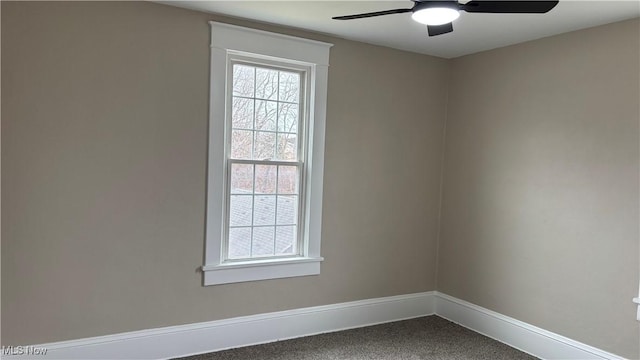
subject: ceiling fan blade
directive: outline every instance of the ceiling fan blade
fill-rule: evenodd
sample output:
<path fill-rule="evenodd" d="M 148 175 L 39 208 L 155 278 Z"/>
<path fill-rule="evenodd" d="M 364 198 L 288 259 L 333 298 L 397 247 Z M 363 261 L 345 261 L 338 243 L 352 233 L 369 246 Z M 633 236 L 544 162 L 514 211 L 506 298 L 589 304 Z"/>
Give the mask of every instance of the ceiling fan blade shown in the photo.
<path fill-rule="evenodd" d="M 338 20 L 347 20 L 365 18 L 385 15 L 411 12 L 413 10 L 411 9 L 394 9 L 392 10 L 388 10 L 384 11 L 374 12 L 360 14 L 341 16 L 334 17 L 331 19 Z"/>
<path fill-rule="evenodd" d="M 488 1 L 472 0 L 460 6 L 462 10 L 472 13 L 546 13 L 555 7 L 559 1 Z"/>
<path fill-rule="evenodd" d="M 451 22 L 447 24 L 439 25 L 428 25 L 427 27 L 429 36 L 435 36 L 451 32 L 453 31 L 453 27 Z"/>

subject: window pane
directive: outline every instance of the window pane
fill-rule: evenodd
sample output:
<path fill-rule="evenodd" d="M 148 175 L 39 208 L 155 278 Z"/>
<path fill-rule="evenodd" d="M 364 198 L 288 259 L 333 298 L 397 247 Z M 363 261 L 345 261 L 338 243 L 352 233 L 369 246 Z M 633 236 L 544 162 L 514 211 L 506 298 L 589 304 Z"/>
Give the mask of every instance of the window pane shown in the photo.
<path fill-rule="evenodd" d="M 228 259 L 237 259 L 283 255 L 292 255 L 297 253 L 299 189 L 300 166 L 241 164 L 231 162 L 229 191 L 229 228 Z M 298 161 L 300 119 L 301 74 L 293 71 L 283 71 L 250 65 L 233 64 L 233 73 L 230 160 L 251 160 Z"/>
<path fill-rule="evenodd" d="M 236 64 L 233 67 L 233 96 L 240 96 L 253 97 L 254 93 L 254 82 L 255 78 L 254 73 L 254 68 L 249 66 Z"/>
<path fill-rule="evenodd" d="M 295 134 L 278 134 L 277 137 L 278 144 L 276 157 L 278 160 L 293 161 L 297 161 L 297 152 L 298 148 L 297 137 Z"/>
<path fill-rule="evenodd" d="M 231 155 L 230 155 L 232 159 L 251 159 L 251 153 L 253 142 L 253 131 L 237 130 L 232 130 L 231 151 Z"/>
<path fill-rule="evenodd" d="M 276 102 L 272 101 L 256 100 L 256 110 L 255 114 L 256 118 L 256 129 L 258 130 L 275 131 L 276 127 L 277 111 L 278 107 Z"/>
<path fill-rule="evenodd" d="M 255 97 L 259 99 L 277 100 L 278 84 L 278 71 L 269 69 L 260 68 L 256 68 L 256 90 Z"/>
<path fill-rule="evenodd" d="M 263 256 L 274 255 L 274 239 L 275 227 L 256 227 L 253 231 L 252 256 Z"/>
<path fill-rule="evenodd" d="M 253 129 L 254 102 L 252 99 L 248 99 L 235 97 L 233 98 L 232 115 L 232 127 L 235 129 Z"/>
<path fill-rule="evenodd" d="M 280 72 L 279 87 L 279 101 L 293 102 L 298 103 L 299 101 L 300 80 L 300 76 L 298 73 Z"/>
<path fill-rule="evenodd" d="M 275 194 L 276 190 L 277 172 L 277 166 L 273 165 L 256 165 L 256 187 L 255 192 L 258 194 Z"/>
<path fill-rule="evenodd" d="M 278 188 L 277 190 L 278 194 L 298 194 L 298 167 L 294 166 L 279 166 L 278 181 Z"/>
<path fill-rule="evenodd" d="M 297 224 L 297 216 L 298 196 L 294 195 L 288 196 L 277 196 L 277 214 L 276 225 L 293 225 Z"/>
<path fill-rule="evenodd" d="M 298 105 L 294 104 L 286 103 L 279 103 L 278 120 L 278 132 L 297 133 L 298 121 Z"/>
<path fill-rule="evenodd" d="M 255 195 L 254 218 L 254 225 L 275 225 L 275 217 L 276 207 L 275 205 L 276 197 L 271 195 Z"/>
<path fill-rule="evenodd" d="M 275 255 L 288 255 L 295 254 L 297 251 L 296 247 L 297 243 L 296 240 L 296 236 L 297 226 L 278 226 L 276 228 Z"/>
<path fill-rule="evenodd" d="M 254 152 L 254 159 L 259 160 L 270 160 L 274 158 L 275 154 L 276 133 L 260 132 L 256 132 L 256 136 Z"/>
<path fill-rule="evenodd" d="M 251 226 L 252 224 L 253 195 L 231 195 L 230 199 L 229 222 L 229 226 Z"/>
<path fill-rule="evenodd" d="M 232 164 L 231 171 L 231 194 L 251 194 L 253 191 L 253 165 L 237 164 Z"/>
<path fill-rule="evenodd" d="M 251 253 L 251 228 L 230 228 L 229 231 L 228 258 L 232 259 L 245 258 L 250 257 Z"/>

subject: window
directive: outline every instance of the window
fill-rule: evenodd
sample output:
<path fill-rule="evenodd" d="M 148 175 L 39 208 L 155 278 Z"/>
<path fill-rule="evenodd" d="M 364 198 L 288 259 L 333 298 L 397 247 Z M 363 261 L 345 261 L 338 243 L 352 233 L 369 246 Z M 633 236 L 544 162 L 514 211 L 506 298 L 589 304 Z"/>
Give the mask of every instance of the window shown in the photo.
<path fill-rule="evenodd" d="M 320 241 L 325 112 L 329 44 L 219 23 L 211 22 L 211 75 L 206 248 L 203 283 L 207 285 L 320 274 Z"/>
<path fill-rule="evenodd" d="M 227 94 L 231 94 L 230 99 L 231 116 L 227 124 L 231 131 L 227 156 L 228 171 L 226 199 L 228 205 L 225 220 L 226 231 L 224 239 L 223 258 L 229 261 L 274 257 L 302 256 L 299 230 L 304 226 L 299 216 L 298 209 L 304 208 L 301 195 L 305 152 L 304 145 L 305 104 L 304 99 L 305 80 L 308 69 L 297 69 L 288 64 L 270 62 L 270 66 L 231 56 Z"/>

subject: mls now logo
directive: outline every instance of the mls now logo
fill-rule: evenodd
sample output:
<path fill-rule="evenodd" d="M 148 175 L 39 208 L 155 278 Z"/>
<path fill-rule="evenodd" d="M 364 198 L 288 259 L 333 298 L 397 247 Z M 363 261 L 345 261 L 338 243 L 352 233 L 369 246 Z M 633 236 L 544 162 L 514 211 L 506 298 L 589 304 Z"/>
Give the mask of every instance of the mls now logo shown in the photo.
<path fill-rule="evenodd" d="M 2 346 L 1 351 L 1 355 L 42 355 L 42 356 L 46 355 L 48 349 L 31 346 Z"/>

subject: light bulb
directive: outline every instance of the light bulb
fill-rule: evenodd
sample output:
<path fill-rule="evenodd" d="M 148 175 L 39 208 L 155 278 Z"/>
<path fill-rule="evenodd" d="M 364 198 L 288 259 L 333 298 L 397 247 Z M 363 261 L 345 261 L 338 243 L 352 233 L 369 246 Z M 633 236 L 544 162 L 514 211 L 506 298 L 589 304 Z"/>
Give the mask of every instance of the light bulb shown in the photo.
<path fill-rule="evenodd" d="M 458 10 L 448 7 L 431 7 L 418 10 L 412 13 L 412 19 L 417 22 L 427 25 L 441 25 L 445 24 L 450 23 L 458 18 L 460 14 Z"/>

